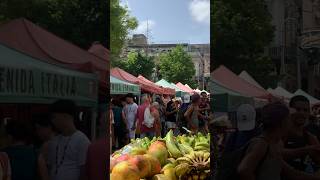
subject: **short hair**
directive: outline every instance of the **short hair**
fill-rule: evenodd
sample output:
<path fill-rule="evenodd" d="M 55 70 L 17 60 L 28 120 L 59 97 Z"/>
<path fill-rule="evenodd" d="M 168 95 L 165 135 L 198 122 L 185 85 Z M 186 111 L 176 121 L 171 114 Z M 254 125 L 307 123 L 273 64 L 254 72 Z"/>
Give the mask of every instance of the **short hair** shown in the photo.
<path fill-rule="evenodd" d="M 70 115 L 74 118 L 78 117 L 77 116 L 77 107 L 74 102 L 75 101 L 69 100 L 58 100 L 50 106 L 50 112 L 53 113 L 61 113 Z"/>
<path fill-rule="evenodd" d="M 53 126 L 51 119 L 51 117 L 49 113 L 39 113 L 37 114 L 36 114 L 32 117 L 33 121 L 36 125 L 38 125 L 42 127 L 46 127 L 50 128 L 48 127 L 52 128 Z"/>
<path fill-rule="evenodd" d="M 277 102 L 278 103 L 272 103 L 264 106 L 261 113 L 262 121 L 264 129 L 273 129 L 281 126 L 283 120 L 289 116 L 289 110 L 287 106 L 281 103 Z"/>
<path fill-rule="evenodd" d="M 201 99 L 200 95 L 195 93 L 195 94 L 192 95 L 191 98 L 192 103 L 199 101 Z"/>
<path fill-rule="evenodd" d="M 207 93 L 203 91 L 203 92 L 200 93 L 200 95 L 204 95 L 203 94 L 207 95 Z"/>
<path fill-rule="evenodd" d="M 132 93 L 128 93 L 126 96 L 126 98 L 130 98 L 134 99 L 134 95 Z"/>
<path fill-rule="evenodd" d="M 305 102 L 309 104 L 310 104 L 310 103 L 309 99 L 302 95 L 298 95 L 293 97 L 290 99 L 289 107 L 292 108 L 294 108 L 296 102 Z"/>

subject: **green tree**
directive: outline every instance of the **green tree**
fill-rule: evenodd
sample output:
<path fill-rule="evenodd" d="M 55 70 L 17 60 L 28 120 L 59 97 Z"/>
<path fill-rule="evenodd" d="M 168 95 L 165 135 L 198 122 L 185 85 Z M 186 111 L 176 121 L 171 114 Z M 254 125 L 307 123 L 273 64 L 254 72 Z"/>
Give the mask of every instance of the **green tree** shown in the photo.
<path fill-rule="evenodd" d="M 178 46 L 175 48 L 171 50 L 173 51 L 170 52 L 161 54 L 159 60 L 160 60 L 159 65 L 160 70 L 159 70 L 161 77 L 171 82 L 180 82 L 184 84 L 188 84 L 194 88 L 196 86 L 196 82 L 192 79 L 195 73 L 195 69 L 191 56 L 187 54 L 188 53 L 184 51 L 182 46 Z"/>
<path fill-rule="evenodd" d="M 223 64 L 234 72 L 239 73 L 243 70 L 247 70 L 254 78 L 261 79 L 260 83 L 265 86 L 267 86 L 267 79 L 272 77 L 268 75 L 273 72 L 274 66 L 273 62 L 268 57 L 264 57 L 264 50 L 271 42 L 274 36 L 274 28 L 271 23 L 272 17 L 267 8 L 267 6 L 264 0 L 249 0 L 245 1 L 231 0 L 216 0 L 211 3 L 212 8 L 211 15 L 212 31 L 211 40 L 213 48 L 213 61 L 210 66 L 216 69 L 219 65 Z"/>
<path fill-rule="evenodd" d="M 126 59 L 120 59 L 114 62 L 113 63 L 113 67 L 118 67 L 123 69 L 129 73 L 135 76 L 141 75 L 149 79 L 151 78 L 153 71 L 154 73 L 155 64 L 153 58 L 145 55 L 140 52 L 129 52 Z"/>
<path fill-rule="evenodd" d="M 87 50 L 91 46 L 93 42 L 98 41 L 107 47 L 107 42 L 106 37 L 109 30 L 106 25 L 107 17 L 107 1 L 105 0 L 94 1 L 82 0 L 10 0 L 2 0 L 0 3 L 0 22 L 4 22 L 10 20 L 23 17 L 59 36 Z"/>
<path fill-rule="evenodd" d="M 119 0 L 111 0 L 110 3 L 111 7 L 110 8 L 110 39 L 111 53 L 113 57 L 112 60 L 116 60 L 116 57 L 120 54 L 123 47 L 128 39 L 128 35 L 130 31 L 136 29 L 138 25 L 138 22 L 136 18 L 129 15 L 128 7 L 124 7 L 120 6 Z"/>

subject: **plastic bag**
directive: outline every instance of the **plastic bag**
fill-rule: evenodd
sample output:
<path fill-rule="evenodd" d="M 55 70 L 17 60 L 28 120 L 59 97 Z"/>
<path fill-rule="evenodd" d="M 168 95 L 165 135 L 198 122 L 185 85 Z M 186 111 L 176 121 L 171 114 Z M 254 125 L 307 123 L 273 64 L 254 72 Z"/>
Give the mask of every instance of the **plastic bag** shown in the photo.
<path fill-rule="evenodd" d="M 145 110 L 144 115 L 144 119 L 143 124 L 149 128 L 152 128 L 155 120 L 150 111 L 150 107 L 147 107 Z"/>

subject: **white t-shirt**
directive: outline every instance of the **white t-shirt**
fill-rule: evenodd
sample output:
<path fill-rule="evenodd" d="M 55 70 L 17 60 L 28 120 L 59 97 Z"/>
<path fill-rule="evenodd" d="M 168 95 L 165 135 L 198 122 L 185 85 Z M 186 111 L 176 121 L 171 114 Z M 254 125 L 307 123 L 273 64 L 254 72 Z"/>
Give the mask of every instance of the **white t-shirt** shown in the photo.
<path fill-rule="evenodd" d="M 89 139 L 87 138 L 85 134 L 77 130 L 73 135 L 69 136 L 65 136 L 59 135 L 55 137 L 50 141 L 48 147 L 48 156 L 49 174 L 51 180 L 79 180 L 80 176 L 80 167 L 85 165 L 88 147 L 89 147 L 90 143 Z"/>
<path fill-rule="evenodd" d="M 128 104 L 124 107 L 123 111 L 126 117 L 128 125 L 129 125 L 129 127 L 130 129 L 133 124 L 136 117 L 138 106 L 136 103 L 131 103 L 133 104 Z"/>

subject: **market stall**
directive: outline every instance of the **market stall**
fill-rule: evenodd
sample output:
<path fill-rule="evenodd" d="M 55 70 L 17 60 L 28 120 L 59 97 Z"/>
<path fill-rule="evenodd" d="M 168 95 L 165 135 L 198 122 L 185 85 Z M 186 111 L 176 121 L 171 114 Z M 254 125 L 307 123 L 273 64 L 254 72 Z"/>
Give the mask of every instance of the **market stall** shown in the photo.
<path fill-rule="evenodd" d="M 300 95 L 304 96 L 309 99 L 311 106 L 316 104 L 320 103 L 320 100 L 317 99 L 310 95 L 304 91 L 300 89 L 299 89 L 293 94 L 296 95 Z"/>
<path fill-rule="evenodd" d="M 24 107 L 18 111 L 27 111 L 29 115 L 41 111 L 46 111 L 44 104 L 49 104 L 56 100 L 65 98 L 74 100 L 80 107 L 84 111 L 88 112 L 83 115 L 84 119 L 78 122 L 78 127 L 87 134 L 90 138 L 94 139 L 96 130 L 97 107 L 99 103 L 107 101 L 108 87 L 108 55 L 105 59 L 92 53 L 82 49 L 63 39 L 58 37 L 42 28 L 23 18 L 19 18 L 8 22 L 0 26 L 0 43 L 7 48 L 12 49 L 24 55 L 23 58 L 10 52 L 15 55 L 7 56 L 3 63 L 7 63 L 24 59 L 20 64 L 24 64 L 24 66 L 16 65 L 5 70 L 10 74 L 5 77 L 20 77 L 21 80 L 16 80 L 17 84 L 9 83 L 6 85 L 10 88 L 17 88 L 16 91 L 11 91 L 15 94 L 9 97 L 8 92 L 3 92 L 2 103 L 11 103 L 20 107 L 24 103 L 29 104 L 30 108 Z M 20 116 L 24 119 L 28 119 L 30 116 Z M 95 91 L 94 98 L 89 94 Z M 0 54 L 0 58 L 5 58 L 4 54 Z M 10 68 L 17 68 L 12 72 Z M 38 108 L 37 110 L 31 111 L 30 109 Z M 11 97 L 19 97 L 17 98 L 9 98 Z M 13 75 L 15 70 L 16 75 Z M 6 104 L 5 107 L 10 107 Z"/>
<path fill-rule="evenodd" d="M 226 87 L 232 90 L 242 94 L 249 97 L 253 97 L 258 98 L 269 100 L 272 96 L 270 93 L 265 90 L 255 86 L 251 84 L 245 80 L 241 78 L 225 67 L 221 66 L 214 71 L 213 70 L 212 76 L 211 78 L 218 82 L 222 84 Z"/>
<path fill-rule="evenodd" d="M 141 75 L 139 75 L 138 78 L 143 81 L 152 85 L 153 86 L 154 86 L 158 87 L 162 89 L 162 94 L 167 95 L 175 95 L 175 90 L 173 88 L 163 87 L 162 87 L 151 81 Z"/>
<path fill-rule="evenodd" d="M 161 80 L 155 83 L 156 84 L 160 86 L 172 89 L 176 90 L 175 91 L 175 96 L 178 97 L 183 97 L 186 92 L 185 92 L 176 86 L 175 84 L 171 83 L 170 83 L 164 79 L 161 79 Z"/>
<path fill-rule="evenodd" d="M 110 85 L 111 83 L 110 90 L 110 94 L 113 95 L 120 95 L 118 94 L 124 95 L 130 93 L 131 93 L 138 96 L 141 94 L 140 87 L 137 85 L 129 83 L 130 82 L 123 81 L 119 79 L 112 76 L 110 76 Z"/>
<path fill-rule="evenodd" d="M 194 93 L 193 89 L 187 87 L 180 82 L 179 81 L 176 85 L 176 86 L 185 92 L 190 93 L 188 94 L 193 94 Z"/>
<path fill-rule="evenodd" d="M 141 91 L 145 92 L 158 94 L 162 94 L 162 89 L 158 87 L 152 85 L 138 78 L 123 70 L 117 67 L 111 69 L 110 74 L 111 75 L 119 79 L 129 82 L 133 84 L 139 85 L 141 87 Z"/>

